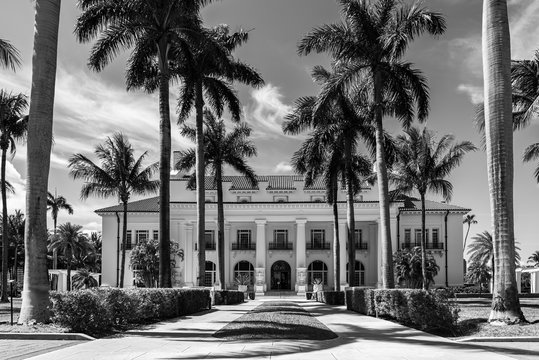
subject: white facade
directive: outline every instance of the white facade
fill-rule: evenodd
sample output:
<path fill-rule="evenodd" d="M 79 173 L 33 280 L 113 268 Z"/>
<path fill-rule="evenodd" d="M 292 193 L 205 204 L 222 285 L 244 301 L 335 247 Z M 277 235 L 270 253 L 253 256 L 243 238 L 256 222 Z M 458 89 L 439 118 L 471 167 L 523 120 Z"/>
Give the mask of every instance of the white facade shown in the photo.
<path fill-rule="evenodd" d="M 327 288 L 333 288 L 333 210 L 325 201 L 325 192 L 319 184 L 306 189 L 300 176 L 260 176 L 258 187 L 253 188 L 243 177 L 225 177 L 224 187 L 225 237 L 225 282 L 227 288 L 235 288 L 236 275 L 247 272 L 252 278 L 252 289 L 258 292 L 273 290 L 292 290 L 300 292 L 311 289 L 313 279 L 320 278 Z M 440 270 L 435 280 L 435 286 L 463 284 L 462 216 L 470 210 L 455 206 L 427 201 L 426 226 L 428 230 L 427 248 L 433 253 Z M 187 179 L 179 176 L 173 176 L 171 182 L 171 241 L 178 242 L 185 253 L 184 261 L 176 260 L 173 283 L 175 287 L 197 285 L 198 272 L 196 210 L 196 192 L 186 189 Z M 376 286 L 380 278 L 381 266 L 379 207 L 376 192 L 366 188 L 357 198 L 354 206 L 357 232 L 355 285 Z M 102 217 L 103 229 L 102 280 L 104 284 L 116 285 L 118 246 L 118 229 L 122 228 L 121 205 L 96 211 Z M 420 212 L 416 201 L 399 201 L 391 203 L 390 213 L 393 251 L 404 246 L 414 246 L 417 229 L 421 228 Z M 158 202 L 156 197 L 129 204 L 128 225 L 133 245 L 141 236 L 158 236 Z M 341 287 L 348 285 L 346 273 L 346 213 L 345 194 L 342 190 L 339 195 L 339 222 Z M 210 178 L 206 182 L 206 230 L 208 238 L 217 239 L 217 196 L 212 182 Z M 217 252 L 210 241 L 206 254 L 207 267 L 210 271 L 204 276 L 209 286 L 216 278 L 212 270 L 217 265 Z M 124 284 L 133 284 L 133 272 L 129 265 L 129 254 L 127 254 Z"/>

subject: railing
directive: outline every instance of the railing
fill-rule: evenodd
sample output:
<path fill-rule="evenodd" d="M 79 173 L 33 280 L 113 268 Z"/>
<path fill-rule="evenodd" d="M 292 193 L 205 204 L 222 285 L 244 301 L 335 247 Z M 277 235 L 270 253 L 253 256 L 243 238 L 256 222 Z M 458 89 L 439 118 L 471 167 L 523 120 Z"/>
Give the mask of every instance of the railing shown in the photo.
<path fill-rule="evenodd" d="M 355 244 L 355 250 L 368 250 L 368 243 L 364 242 L 360 242 L 356 241 Z M 348 243 L 346 243 L 346 249 L 348 249 Z"/>
<path fill-rule="evenodd" d="M 443 250 L 444 248 L 443 243 L 434 243 L 430 242 L 425 244 L 425 248 L 428 250 Z M 420 247 L 422 243 L 409 242 L 411 243 L 402 243 L 401 245 L 401 249 L 410 249 L 414 247 Z"/>
<path fill-rule="evenodd" d="M 256 250 L 256 244 L 254 243 L 232 243 L 232 250 Z"/>
<path fill-rule="evenodd" d="M 127 246 L 125 246 L 125 250 L 131 250 L 133 248 L 133 244 L 131 242 L 127 242 L 125 245 Z M 121 249 L 123 249 L 124 247 L 123 245 L 125 244 L 119 244 L 121 245 Z"/>
<path fill-rule="evenodd" d="M 306 249 L 309 250 L 330 250 L 331 248 L 331 244 L 327 242 L 323 242 L 325 243 L 307 243 L 306 245 Z"/>
<path fill-rule="evenodd" d="M 293 244 L 291 243 L 280 243 L 270 242 L 269 245 L 269 250 L 292 250 L 293 248 Z"/>
<path fill-rule="evenodd" d="M 205 250 L 216 250 L 216 243 L 214 242 L 210 243 L 206 243 L 205 246 Z"/>

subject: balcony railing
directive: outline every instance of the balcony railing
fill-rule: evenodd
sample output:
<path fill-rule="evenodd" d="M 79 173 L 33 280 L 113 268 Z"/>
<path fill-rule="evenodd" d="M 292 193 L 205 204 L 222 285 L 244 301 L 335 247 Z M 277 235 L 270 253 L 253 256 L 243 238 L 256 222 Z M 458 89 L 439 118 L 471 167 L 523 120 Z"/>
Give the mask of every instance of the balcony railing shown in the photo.
<path fill-rule="evenodd" d="M 307 243 L 306 245 L 306 249 L 309 250 L 330 250 L 331 248 L 331 244 L 328 242 L 324 242 L 322 243 Z"/>
<path fill-rule="evenodd" d="M 443 250 L 444 248 L 443 243 L 435 243 L 429 242 L 425 244 L 425 248 L 428 250 Z M 422 245 L 419 243 L 411 242 L 409 243 L 402 243 L 401 245 L 401 249 L 409 249 L 415 247 L 419 247 Z"/>
<path fill-rule="evenodd" d="M 256 244 L 254 243 L 232 243 L 232 250 L 256 250 Z"/>
<path fill-rule="evenodd" d="M 292 250 L 293 248 L 293 244 L 291 243 L 280 243 L 270 242 L 269 245 L 269 250 Z"/>
<path fill-rule="evenodd" d="M 368 243 L 362 242 L 355 241 L 355 250 L 368 250 Z M 346 249 L 348 249 L 348 243 L 346 243 Z"/>
<path fill-rule="evenodd" d="M 216 250 L 216 243 L 214 242 L 210 243 L 206 243 L 205 246 L 205 250 Z"/>
<path fill-rule="evenodd" d="M 124 245 L 126 245 L 125 248 L 125 250 L 131 250 L 133 248 L 133 244 L 130 242 L 128 242 Z M 121 249 L 123 249 L 123 244 L 119 244 L 121 245 Z"/>

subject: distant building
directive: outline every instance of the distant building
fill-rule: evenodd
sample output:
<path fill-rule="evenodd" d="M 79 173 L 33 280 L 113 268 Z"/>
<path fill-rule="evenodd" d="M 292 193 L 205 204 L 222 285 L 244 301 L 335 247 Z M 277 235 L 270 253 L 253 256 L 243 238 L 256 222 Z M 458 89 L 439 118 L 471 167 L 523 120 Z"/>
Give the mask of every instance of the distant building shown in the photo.
<path fill-rule="evenodd" d="M 333 287 L 333 222 L 332 207 L 326 203 L 325 190 L 320 182 L 306 188 L 302 176 L 282 175 L 258 176 L 259 185 L 254 188 L 246 178 L 239 176 L 224 177 L 225 245 L 225 281 L 228 288 L 235 286 L 235 278 L 241 274 L 248 274 L 256 291 L 285 290 L 305 291 L 311 289 L 314 279 L 319 278 L 329 288 Z M 469 209 L 443 203 L 426 201 L 427 249 L 433 253 L 440 270 L 435 279 L 435 286 L 461 285 L 463 281 L 462 217 Z M 186 190 L 187 178 L 175 174 L 171 179 L 171 211 L 170 236 L 185 252 L 185 261 L 176 261 L 173 284 L 178 287 L 197 285 L 198 272 L 197 256 L 196 191 Z M 379 205 L 376 191 L 366 188 L 356 198 L 355 207 L 356 231 L 356 262 L 352 286 L 375 286 L 381 279 L 381 249 L 379 241 Z M 391 202 L 390 213 L 393 251 L 418 244 L 421 236 L 420 202 L 411 200 Z M 102 280 L 104 284 L 116 285 L 118 247 L 121 229 L 122 205 L 96 210 L 102 218 L 103 255 L 102 260 Z M 128 209 L 128 250 L 143 238 L 159 238 L 158 211 L 158 196 L 130 203 Z M 213 285 L 217 278 L 217 202 L 216 188 L 212 178 L 206 178 L 206 272 L 202 275 L 207 286 Z M 339 214 L 341 286 L 349 285 L 347 272 L 345 191 L 339 191 Z M 128 255 L 124 284 L 134 284 L 134 270 L 130 268 Z"/>

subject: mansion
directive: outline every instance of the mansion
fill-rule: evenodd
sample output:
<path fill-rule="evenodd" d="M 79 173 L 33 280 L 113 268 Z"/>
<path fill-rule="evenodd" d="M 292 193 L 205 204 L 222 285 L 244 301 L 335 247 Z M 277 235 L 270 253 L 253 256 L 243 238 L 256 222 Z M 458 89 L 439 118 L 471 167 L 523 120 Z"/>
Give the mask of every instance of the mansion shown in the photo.
<path fill-rule="evenodd" d="M 235 280 L 242 275 L 248 275 L 251 290 L 260 293 L 275 290 L 307 291 L 312 289 L 313 280 L 318 279 L 329 289 L 333 287 L 333 208 L 326 203 L 324 186 L 320 182 L 307 187 L 302 176 L 292 175 L 258 176 L 258 186 L 254 186 L 243 176 L 225 176 L 223 180 L 225 224 L 224 242 L 225 252 L 225 280 L 227 288 L 237 288 Z M 367 187 L 355 198 L 355 239 L 356 255 L 355 272 L 350 283 L 347 271 L 346 211 L 345 190 L 339 191 L 340 277 L 342 286 L 376 286 L 381 278 L 381 258 L 379 208 L 376 191 Z M 432 253 L 440 269 L 435 279 L 435 286 L 463 284 L 463 254 L 462 217 L 469 209 L 443 203 L 426 201 L 427 250 Z M 196 192 L 186 188 L 188 177 L 177 174 L 171 176 L 170 237 L 184 252 L 184 260 L 176 259 L 173 271 L 173 286 L 178 287 L 196 286 L 198 278 L 196 208 Z M 151 237 L 159 239 L 158 196 L 128 204 L 128 230 L 126 264 L 124 284 L 135 284 L 135 270 L 129 265 L 129 251 L 138 241 Z M 122 205 L 96 210 L 102 218 L 102 283 L 115 286 L 119 267 L 122 220 Z M 420 202 L 412 200 L 394 201 L 390 206 L 390 218 L 393 250 L 413 247 L 420 243 L 421 231 Z M 216 187 L 212 178 L 206 178 L 206 271 L 204 275 L 205 285 L 214 286 L 217 278 L 217 200 Z"/>

